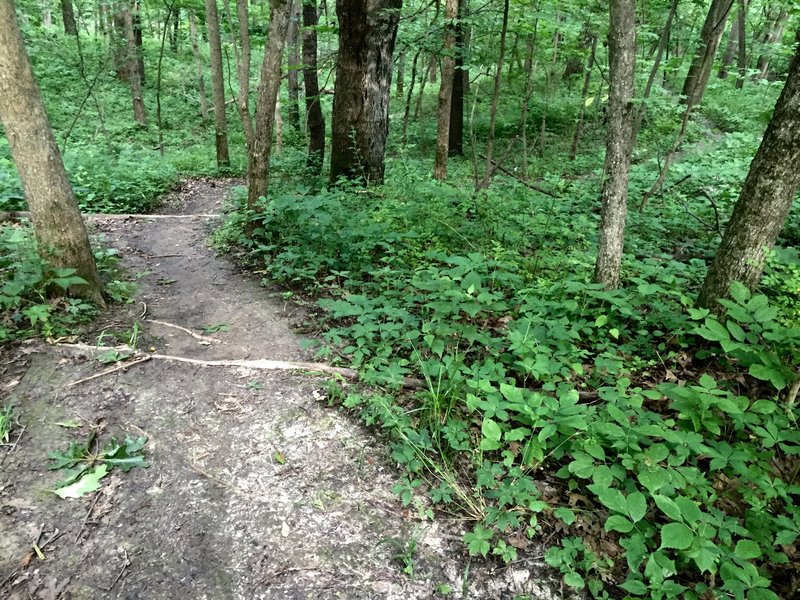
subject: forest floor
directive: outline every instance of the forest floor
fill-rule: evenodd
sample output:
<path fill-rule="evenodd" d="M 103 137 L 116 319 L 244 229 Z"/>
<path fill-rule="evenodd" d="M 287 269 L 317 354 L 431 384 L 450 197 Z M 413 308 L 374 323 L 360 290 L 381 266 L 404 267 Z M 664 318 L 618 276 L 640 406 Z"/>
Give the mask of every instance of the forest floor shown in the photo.
<path fill-rule="evenodd" d="M 541 557 L 541 548 L 529 547 L 511 566 L 467 557 L 461 539 L 471 525 L 455 518 L 420 519 L 421 510 L 404 508 L 392 489 L 398 478 L 380 442 L 371 433 L 325 402 L 326 378 L 310 373 L 182 363 L 156 359 L 103 364 L 91 349 L 33 342 L 0 349 L 0 393 L 14 405 L 22 426 L 0 452 L 0 597 L 7 598 L 253 599 L 348 598 L 554 598 L 562 596 Z M 123 267 L 138 279 L 135 302 L 110 309 L 80 341 L 86 345 L 132 343 L 144 351 L 205 361 L 238 359 L 296 361 L 309 360 L 291 323 L 302 317 L 297 308 L 280 300 L 279 290 L 267 290 L 207 247 L 210 219 L 199 215 L 217 214 L 234 181 L 189 181 L 166 201 L 159 214 L 184 218 L 97 218 L 92 224 L 121 255 Z M 98 449 L 112 440 L 147 435 L 144 452 L 150 467 L 111 471 L 98 491 L 77 499 L 63 499 L 52 493 L 65 474 L 48 468 L 48 454 L 88 438 L 93 429 Z M 130 367 L 81 381 L 125 363 Z"/>

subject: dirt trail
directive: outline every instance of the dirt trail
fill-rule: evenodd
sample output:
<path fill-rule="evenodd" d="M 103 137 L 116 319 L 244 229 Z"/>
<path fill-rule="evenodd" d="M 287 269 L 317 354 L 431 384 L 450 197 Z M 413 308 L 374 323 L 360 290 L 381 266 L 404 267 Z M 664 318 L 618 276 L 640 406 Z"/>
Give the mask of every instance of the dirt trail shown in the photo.
<path fill-rule="evenodd" d="M 26 344 L 0 353 L 0 403 L 13 402 L 26 429 L 13 453 L 0 452 L 0 546 L 0 598 L 112 598 L 174 600 L 342 598 L 367 599 L 557 597 L 547 589 L 541 558 L 522 559 L 509 568 L 490 562 L 468 560 L 460 544 L 464 526 L 456 521 L 419 519 L 418 511 L 403 508 L 391 490 L 399 477 L 387 461 L 385 449 L 367 431 L 324 403 L 325 379 L 297 373 L 200 366 L 152 360 L 69 388 L 68 384 L 108 368 L 83 352 L 36 344 Z M 308 360 L 288 322 L 293 310 L 207 248 L 208 218 L 150 219 L 98 219 L 94 224 L 120 252 L 124 267 L 139 277 L 136 303 L 112 310 L 103 320 L 104 340 L 129 341 L 135 322 L 140 323 L 139 348 L 199 359 Z M 100 493 L 66 501 L 50 493 L 64 473 L 47 470 L 47 454 L 87 436 L 90 423 L 102 423 L 101 441 L 146 433 L 148 468 L 110 475 Z M 216 214 L 231 183 L 197 181 L 187 183 L 163 209 L 174 214 Z M 212 344 L 154 320 L 177 325 L 222 342 Z M 30 554 L 35 539 L 40 546 L 59 533 L 43 550 L 44 560 Z M 66 420 L 83 424 L 79 430 L 58 426 Z M 97 332 L 82 341 L 96 343 Z M 413 578 L 402 571 L 413 564 Z"/>

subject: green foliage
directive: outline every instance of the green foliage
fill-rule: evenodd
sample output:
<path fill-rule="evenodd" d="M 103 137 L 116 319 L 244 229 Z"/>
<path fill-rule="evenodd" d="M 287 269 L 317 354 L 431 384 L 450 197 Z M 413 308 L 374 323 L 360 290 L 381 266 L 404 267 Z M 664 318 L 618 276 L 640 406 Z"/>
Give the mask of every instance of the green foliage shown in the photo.
<path fill-rule="evenodd" d="M 55 288 L 63 290 L 84 281 L 75 275 L 74 269 L 53 269 L 43 263 L 37 252 L 32 229 L 28 224 L 0 226 L 0 342 L 34 336 L 55 337 L 66 335 L 94 316 L 96 309 L 94 305 L 76 298 L 52 297 L 48 290 Z M 96 250 L 95 257 L 102 276 L 113 300 L 121 301 L 130 296 L 130 286 L 120 280 L 120 275 L 116 268 L 116 255 L 110 250 Z"/>
<path fill-rule="evenodd" d="M 9 437 L 15 421 L 16 415 L 12 404 L 8 404 L 0 408 L 0 443 L 5 444 L 9 442 Z"/>
<path fill-rule="evenodd" d="M 134 439 L 126 437 L 123 443 L 113 438 L 102 450 L 95 450 L 97 432 L 94 428 L 88 438 L 79 442 L 72 442 L 66 450 L 50 452 L 49 457 L 53 463 L 48 467 L 52 470 L 65 470 L 66 477 L 53 492 L 61 498 L 79 498 L 100 488 L 100 480 L 112 470 L 118 468 L 125 473 L 136 467 L 146 468 L 150 465 L 145 461 L 142 449 L 148 438 L 142 437 Z"/>

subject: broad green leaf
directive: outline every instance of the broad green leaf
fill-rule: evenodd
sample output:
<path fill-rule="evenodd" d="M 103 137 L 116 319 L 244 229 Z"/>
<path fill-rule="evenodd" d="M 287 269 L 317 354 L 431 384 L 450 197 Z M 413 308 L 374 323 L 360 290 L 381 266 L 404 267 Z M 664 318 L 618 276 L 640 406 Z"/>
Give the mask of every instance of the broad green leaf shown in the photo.
<path fill-rule="evenodd" d="M 606 531 L 618 531 L 622 533 L 627 533 L 633 530 L 634 525 L 628 518 L 618 515 L 613 515 L 608 518 L 604 527 Z"/>
<path fill-rule="evenodd" d="M 695 523 L 701 520 L 703 516 L 703 514 L 697 503 L 683 496 L 678 496 L 674 498 L 674 503 L 678 506 L 681 512 L 682 520 L 687 523 Z"/>
<path fill-rule="evenodd" d="M 670 523 L 661 528 L 661 544 L 659 548 L 669 548 L 681 550 L 685 550 L 691 546 L 694 539 L 694 532 L 688 527 L 681 523 Z"/>
<path fill-rule="evenodd" d="M 757 542 L 743 539 L 737 542 L 734 553 L 736 557 L 743 560 L 747 560 L 759 558 L 762 554 L 762 551 Z"/>
<path fill-rule="evenodd" d="M 783 374 L 779 371 L 771 367 L 761 364 L 752 364 L 749 369 L 749 374 L 758 379 L 771 382 L 772 384 L 777 390 L 781 390 L 786 387 L 787 382 Z"/>
<path fill-rule="evenodd" d="M 556 508 L 553 512 L 554 515 L 566 524 L 570 525 L 575 522 L 576 516 L 574 512 L 570 509 L 563 507 L 559 507 L 561 508 Z"/>
<path fill-rule="evenodd" d="M 524 400 L 523 392 L 522 388 L 502 383 L 501 382 L 500 387 L 501 394 L 510 402 L 522 404 Z"/>
<path fill-rule="evenodd" d="M 100 488 L 100 481 L 108 472 L 108 467 L 103 464 L 90 471 L 85 472 L 77 481 L 67 486 L 56 489 L 54 493 L 60 497 L 65 499 L 70 498 L 78 498 L 95 491 Z"/>
<path fill-rule="evenodd" d="M 569 586 L 576 589 L 582 589 L 585 585 L 584 579 L 581 575 L 576 572 L 569 572 L 564 577 L 564 583 Z"/>
<path fill-rule="evenodd" d="M 501 438 L 502 431 L 499 425 L 492 419 L 487 417 L 488 418 L 484 418 L 482 425 L 482 433 L 485 438 L 493 442 L 499 442 Z"/>
<path fill-rule="evenodd" d="M 661 511 L 674 521 L 682 521 L 682 516 L 681 511 L 677 504 L 669 497 L 662 495 L 654 494 L 653 498 L 656 504 Z"/>
<path fill-rule="evenodd" d="M 629 516 L 634 523 L 639 522 L 645 515 L 647 511 L 647 503 L 644 495 L 639 492 L 634 492 L 627 497 L 627 511 Z"/>
<path fill-rule="evenodd" d="M 634 595 L 642 596 L 648 593 L 648 589 L 646 585 L 640 580 L 633 579 L 629 579 L 620 585 L 621 588 Z"/>

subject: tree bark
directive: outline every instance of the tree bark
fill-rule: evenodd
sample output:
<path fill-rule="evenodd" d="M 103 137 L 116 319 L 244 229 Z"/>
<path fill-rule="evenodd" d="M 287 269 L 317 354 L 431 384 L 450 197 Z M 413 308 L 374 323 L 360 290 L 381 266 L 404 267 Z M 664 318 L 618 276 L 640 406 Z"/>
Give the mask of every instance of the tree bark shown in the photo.
<path fill-rule="evenodd" d="M 446 0 L 445 11 L 445 22 L 441 80 L 438 98 L 438 115 L 437 138 L 434 171 L 434 178 L 438 180 L 443 181 L 447 179 L 447 166 L 449 146 L 449 137 L 452 97 L 454 88 L 456 32 L 455 21 L 458 15 L 458 0 Z"/>
<path fill-rule="evenodd" d="M 206 16 L 210 54 L 212 89 L 213 102 L 214 106 L 215 124 L 216 155 L 218 167 L 227 168 L 230 164 L 228 144 L 222 56 L 218 14 L 216 0 L 205 0 Z"/>
<path fill-rule="evenodd" d="M 406 46 L 401 52 L 397 60 L 397 67 L 396 88 L 395 95 L 397 100 L 401 101 L 404 97 L 405 64 L 408 49 Z"/>
<path fill-rule="evenodd" d="M 747 70 L 746 39 L 746 17 L 749 3 L 748 0 L 738 0 L 738 9 L 737 20 L 739 27 L 738 50 L 738 59 L 737 63 L 738 77 L 735 87 L 739 90 L 743 88 Z"/>
<path fill-rule="evenodd" d="M 303 57 L 304 69 L 303 73 L 305 90 L 306 120 L 309 138 L 307 164 L 309 168 L 315 175 L 321 172 L 324 160 L 325 144 L 325 123 L 320 104 L 320 95 L 317 70 L 317 34 L 318 12 L 315 0 L 303 0 Z"/>
<path fill-rule="evenodd" d="M 788 77 L 760 146 L 750 166 L 749 172 L 720 245 L 700 291 L 698 301 L 699 305 L 719 310 L 718 300 L 727 296 L 732 282 L 739 281 L 752 290 L 759 283 L 768 250 L 773 246 L 788 215 L 800 185 L 800 170 L 796 168 L 800 160 L 800 47 L 799 43 L 789 69 Z M 796 40 L 800 42 L 800 30 Z"/>
<path fill-rule="evenodd" d="M 339 21 L 339 58 L 336 69 L 336 89 L 333 106 L 331 164 L 330 180 L 334 182 L 341 177 L 360 180 L 366 184 L 382 184 L 384 177 L 384 158 L 389 125 L 389 102 L 391 94 L 392 58 L 396 37 L 402 0 L 337 0 L 337 14 Z"/>
<path fill-rule="evenodd" d="M 125 83 L 129 84 L 130 72 L 128 46 L 125 28 L 125 19 L 123 13 L 123 5 L 115 7 L 111 23 L 111 38 L 113 63 L 117 79 Z"/>
<path fill-rule="evenodd" d="M 70 35 L 77 36 L 78 34 L 73 5 L 71 0 L 61 0 L 61 7 L 64 30 L 65 34 Z"/>
<path fill-rule="evenodd" d="M 133 0 L 132 5 L 132 10 L 131 15 L 135 46 L 135 59 L 137 62 L 140 81 L 143 86 L 146 78 L 144 59 L 142 23 L 141 20 L 141 4 L 140 0 Z"/>
<path fill-rule="evenodd" d="M 33 223 L 40 255 L 52 268 L 70 268 L 88 283 L 69 287 L 68 293 L 106 306 L 101 291 L 101 286 L 86 230 L 49 123 L 24 45 L 12 0 L 0 0 L 0 117 L 23 187 Z M 56 285 L 52 293 L 64 293 Z"/>
<path fill-rule="evenodd" d="M 300 62 L 299 39 L 299 29 L 300 9 L 299 4 L 300 0 L 294 0 L 291 8 L 291 12 L 287 36 L 288 55 L 287 76 L 288 98 L 288 119 L 291 126 L 298 132 L 300 131 L 299 86 L 298 69 Z"/>
<path fill-rule="evenodd" d="M 701 31 L 700 41 L 683 85 L 681 103 L 691 106 L 696 106 L 701 103 L 707 86 L 716 53 L 723 33 L 728 15 L 734 0 L 712 0 L 711 4 Z"/>
<path fill-rule="evenodd" d="M 258 200 L 267 196 L 269 183 L 269 161 L 271 152 L 277 100 L 281 82 L 281 64 L 293 0 L 271 0 L 269 30 L 261 72 L 255 118 L 255 136 L 249 152 L 248 173 L 248 196 L 247 205 L 249 210 L 257 210 Z M 255 222 L 251 221 L 247 234 L 252 234 Z"/>
<path fill-rule="evenodd" d="M 203 68 L 203 62 L 199 50 L 197 37 L 196 20 L 194 12 L 189 11 L 189 17 L 190 39 L 198 80 L 199 108 L 201 118 L 204 122 L 208 122 L 208 106 L 205 87 Z"/>
<path fill-rule="evenodd" d="M 126 4 L 122 9 L 122 14 L 124 21 L 125 33 L 127 38 L 129 79 L 132 97 L 133 111 L 135 121 L 141 125 L 146 125 L 146 113 L 143 99 L 142 82 L 139 62 L 137 58 L 137 50 L 133 25 L 133 21 L 130 7 Z"/>
<path fill-rule="evenodd" d="M 608 127 L 602 196 L 602 204 L 598 251 L 595 270 L 595 280 L 607 289 L 616 289 L 619 285 L 624 243 L 624 234 L 627 209 L 628 181 L 632 148 L 633 108 L 632 101 L 634 89 L 636 44 L 635 33 L 635 0 L 610 0 L 609 58 L 609 90 Z"/>
<path fill-rule="evenodd" d="M 170 48 L 173 53 L 178 54 L 179 44 L 180 13 L 180 7 L 176 7 L 174 10 L 173 26 L 172 31 L 170 35 Z"/>
<path fill-rule="evenodd" d="M 458 0 L 458 21 L 456 25 L 455 52 L 455 70 L 451 98 L 451 108 L 449 128 L 448 149 L 449 156 L 463 156 L 464 103 L 465 80 L 467 75 L 464 68 L 466 50 L 465 45 L 465 28 L 463 22 L 465 0 Z"/>

